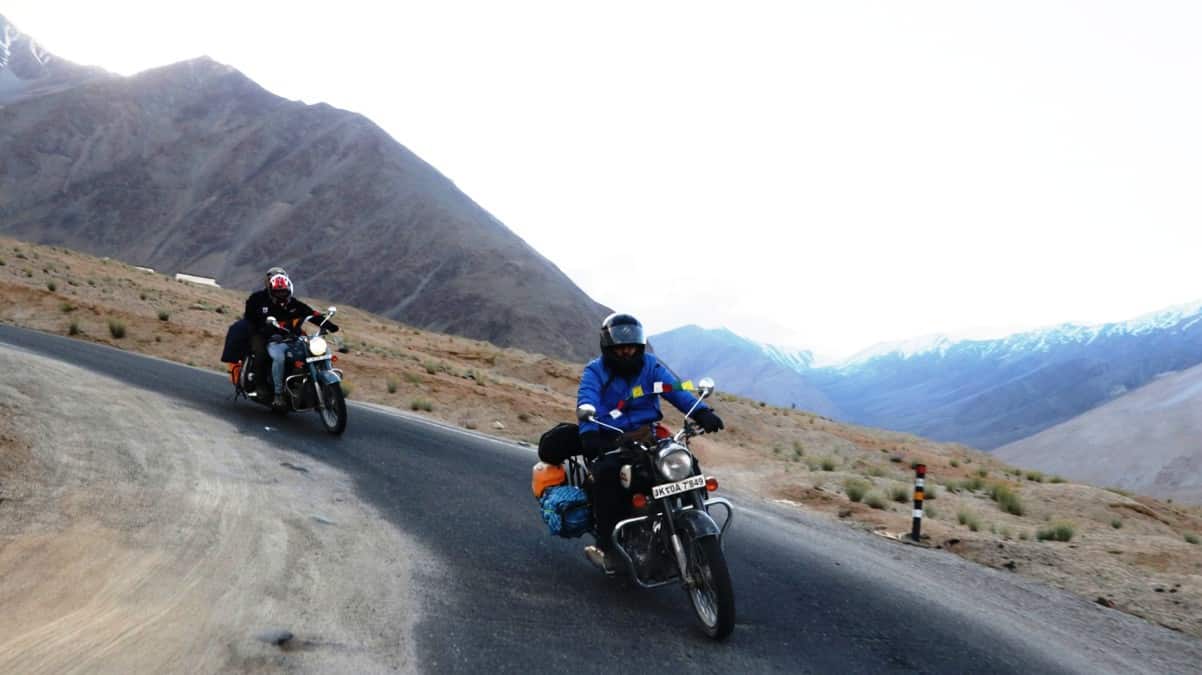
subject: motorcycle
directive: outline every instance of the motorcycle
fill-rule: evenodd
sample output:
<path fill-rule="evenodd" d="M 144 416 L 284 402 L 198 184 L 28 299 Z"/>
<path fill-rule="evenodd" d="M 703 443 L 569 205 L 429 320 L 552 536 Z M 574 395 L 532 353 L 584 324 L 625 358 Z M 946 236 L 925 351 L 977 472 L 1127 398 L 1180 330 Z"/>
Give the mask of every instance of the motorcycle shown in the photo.
<path fill-rule="evenodd" d="M 708 496 L 719 486 L 715 478 L 704 475 L 688 444 L 690 439 L 703 433 L 688 417 L 714 389 L 713 380 L 706 378 L 699 382 L 700 398 L 687 415 L 683 428 L 674 435 L 656 424 L 654 440 L 625 442 L 622 446 L 603 455 L 619 454 L 628 461 L 620 469 L 620 482 L 630 493 L 635 515 L 618 523 L 613 532 L 614 548 L 631 579 L 640 587 L 648 589 L 678 583 L 683 587 L 705 634 L 711 639 L 722 640 L 733 631 L 735 619 L 734 593 L 723 549 L 722 537 L 731 523 L 734 511 L 729 501 Z M 591 422 L 620 433 L 624 431 L 597 419 L 595 406 L 584 404 L 577 409 L 578 420 Z M 582 466 L 574 459 L 570 461 L 569 480 L 578 484 L 586 480 Z M 726 511 L 720 527 L 709 513 L 715 506 Z"/>
<path fill-rule="evenodd" d="M 316 411 L 327 431 L 333 434 L 342 434 L 347 424 L 347 409 L 341 385 L 342 371 L 332 366 L 338 357 L 331 353 L 331 346 L 326 339 L 325 324 L 338 310 L 330 306 L 313 335 L 303 334 L 303 325 L 316 317 L 304 317 L 284 341 L 288 344 L 283 394 L 286 405 L 279 413 Z M 255 378 L 254 355 L 250 353 L 230 371 L 236 398 L 240 396 L 269 407 L 273 404 L 271 397 L 263 395 Z M 275 317 L 268 317 L 266 321 L 277 329 L 281 328 Z"/>

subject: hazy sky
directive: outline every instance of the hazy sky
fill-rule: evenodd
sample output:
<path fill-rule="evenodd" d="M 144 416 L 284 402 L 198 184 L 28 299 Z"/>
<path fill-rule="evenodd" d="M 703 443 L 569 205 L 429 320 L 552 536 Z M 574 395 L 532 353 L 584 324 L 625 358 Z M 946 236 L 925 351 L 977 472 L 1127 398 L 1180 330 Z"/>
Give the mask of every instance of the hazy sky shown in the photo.
<path fill-rule="evenodd" d="M 60 57 L 126 74 L 202 54 L 232 65 L 279 95 L 361 111 L 439 169 L 603 303 L 638 314 L 654 333 L 686 323 L 726 327 L 758 339 L 846 356 L 875 342 L 937 332 L 999 333 L 1067 321 L 1114 321 L 1202 296 L 1202 2 L 696 2 L 272 2 L 68 2 L 8 0 L 0 11 Z"/>

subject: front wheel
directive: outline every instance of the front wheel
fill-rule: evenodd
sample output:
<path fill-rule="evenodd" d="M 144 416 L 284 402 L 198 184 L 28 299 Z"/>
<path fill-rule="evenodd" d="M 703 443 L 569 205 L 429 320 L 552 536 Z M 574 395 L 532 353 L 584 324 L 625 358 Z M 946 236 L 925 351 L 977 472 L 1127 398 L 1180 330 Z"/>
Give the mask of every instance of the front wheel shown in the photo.
<path fill-rule="evenodd" d="M 333 434 L 341 434 L 345 429 L 347 422 L 347 413 L 345 399 L 340 384 L 336 383 L 323 383 L 321 385 L 322 404 L 318 410 L 319 415 L 326 430 Z"/>
<path fill-rule="evenodd" d="M 729 572 L 718 536 L 711 535 L 691 540 L 687 547 L 689 584 L 687 591 L 696 616 L 707 636 L 715 640 L 723 640 L 732 632 L 735 622 L 734 594 Z"/>

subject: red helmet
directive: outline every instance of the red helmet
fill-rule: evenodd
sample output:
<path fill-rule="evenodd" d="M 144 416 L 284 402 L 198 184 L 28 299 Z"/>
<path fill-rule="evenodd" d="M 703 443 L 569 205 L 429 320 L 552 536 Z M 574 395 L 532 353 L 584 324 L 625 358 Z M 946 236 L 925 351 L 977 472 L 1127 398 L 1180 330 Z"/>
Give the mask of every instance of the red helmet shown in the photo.
<path fill-rule="evenodd" d="M 292 295 L 293 291 L 293 285 L 289 278 L 283 274 L 278 274 L 271 277 L 268 283 L 269 293 L 275 301 L 282 304 L 288 302 Z"/>

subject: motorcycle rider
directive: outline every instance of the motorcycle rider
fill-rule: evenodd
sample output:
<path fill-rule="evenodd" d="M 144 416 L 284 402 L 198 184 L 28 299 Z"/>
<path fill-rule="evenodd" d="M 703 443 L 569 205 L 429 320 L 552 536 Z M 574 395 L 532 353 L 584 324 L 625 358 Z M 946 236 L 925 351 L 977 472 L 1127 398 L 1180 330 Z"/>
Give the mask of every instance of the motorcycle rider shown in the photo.
<path fill-rule="evenodd" d="M 616 566 L 608 554 L 612 548 L 612 533 L 616 524 L 627 515 L 628 506 L 618 474 L 624 461 L 618 454 L 601 455 L 629 439 L 649 436 L 649 425 L 661 419 L 659 396 L 654 394 L 656 382 L 674 386 L 680 379 L 652 354 L 645 353 L 646 340 L 642 324 L 630 314 L 614 313 L 604 319 L 600 332 L 601 355 L 585 366 L 579 386 L 577 405 L 590 404 L 597 409 L 597 419 L 627 432 L 620 435 L 593 422 L 583 420 L 579 426 L 580 443 L 586 457 L 595 458 L 590 467 L 594 483 L 591 494 L 596 530 L 596 546 L 585 546 L 586 558 L 607 572 L 615 572 Z M 692 413 L 692 419 L 708 433 L 725 428 L 723 422 L 713 410 L 703 403 Z M 686 412 L 698 401 L 690 392 L 674 388 L 662 395 L 682 412 Z"/>
<path fill-rule="evenodd" d="M 308 305 L 293 296 L 293 282 L 281 268 L 272 268 L 269 272 L 265 289 L 254 293 L 246 300 L 245 317 L 252 325 L 252 346 L 255 350 L 256 370 L 261 374 L 269 357 L 274 391 L 273 408 L 282 409 L 286 404 L 283 397 L 284 376 L 288 346 L 285 341 L 288 330 L 297 327 L 300 321 L 307 316 L 322 316 Z M 325 324 L 326 330 L 331 333 L 339 331 L 338 326 L 328 320 Z M 279 329 L 266 321 L 269 316 L 277 320 Z M 266 378 L 260 378 L 261 384 Z"/>

